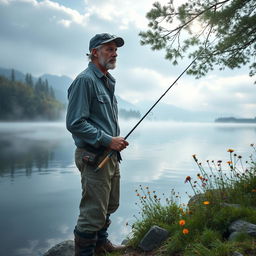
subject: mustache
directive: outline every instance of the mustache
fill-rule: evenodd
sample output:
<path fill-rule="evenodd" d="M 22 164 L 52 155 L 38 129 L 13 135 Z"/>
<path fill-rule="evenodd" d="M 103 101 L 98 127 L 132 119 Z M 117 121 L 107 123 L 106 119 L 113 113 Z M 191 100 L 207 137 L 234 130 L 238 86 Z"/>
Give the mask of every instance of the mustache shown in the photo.
<path fill-rule="evenodd" d="M 115 57 L 110 59 L 109 60 L 108 62 L 116 62 L 116 58 Z"/>

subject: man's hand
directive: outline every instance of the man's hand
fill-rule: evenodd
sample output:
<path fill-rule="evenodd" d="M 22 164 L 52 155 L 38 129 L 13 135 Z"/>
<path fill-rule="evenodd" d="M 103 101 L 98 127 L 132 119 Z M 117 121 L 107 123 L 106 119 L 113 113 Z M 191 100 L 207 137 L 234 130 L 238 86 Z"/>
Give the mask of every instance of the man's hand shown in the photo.
<path fill-rule="evenodd" d="M 113 137 L 109 147 L 110 147 L 110 149 L 118 151 L 120 151 L 126 148 L 129 144 L 123 137 Z"/>

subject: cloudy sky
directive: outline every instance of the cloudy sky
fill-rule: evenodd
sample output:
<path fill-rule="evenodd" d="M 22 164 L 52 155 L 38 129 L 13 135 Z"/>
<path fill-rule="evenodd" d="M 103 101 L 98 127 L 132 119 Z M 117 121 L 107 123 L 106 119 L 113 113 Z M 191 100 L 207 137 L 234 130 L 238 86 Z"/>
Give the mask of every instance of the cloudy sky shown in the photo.
<path fill-rule="evenodd" d="M 118 50 L 118 66 L 112 73 L 118 81 L 116 93 L 124 99 L 134 103 L 144 100 L 156 100 L 184 69 L 188 62 L 181 63 L 174 67 L 164 59 L 164 53 L 151 51 L 149 46 L 140 46 L 138 32 L 147 29 L 147 20 L 145 16 L 155 0 L 48 0 L 0 0 L 0 67 L 7 68 L 13 68 L 37 76 L 47 73 L 58 75 L 66 75 L 72 78 L 87 66 L 88 40 L 97 33 L 106 32 L 124 37 L 125 46 Z M 247 117 L 256 117 L 256 105 L 255 101 L 256 87 L 253 83 L 254 79 L 250 78 L 246 69 L 232 71 L 212 71 L 207 76 L 197 80 L 189 76 L 184 76 L 163 100 L 166 103 L 190 110 L 201 110 L 218 112 L 221 116 L 229 115 Z M 173 0 L 180 4 L 185 0 Z M 161 0 L 163 4 L 169 0 Z"/>

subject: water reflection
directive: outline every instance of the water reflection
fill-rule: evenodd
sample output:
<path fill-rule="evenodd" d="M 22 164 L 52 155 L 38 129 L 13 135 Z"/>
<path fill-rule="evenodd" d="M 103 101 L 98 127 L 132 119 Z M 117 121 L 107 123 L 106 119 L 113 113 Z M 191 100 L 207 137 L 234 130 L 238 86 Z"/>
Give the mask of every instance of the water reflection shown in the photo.
<path fill-rule="evenodd" d="M 40 171 L 49 167 L 49 161 L 53 160 L 54 156 L 54 149 L 56 148 L 56 144 L 43 141 L 38 141 L 36 144 L 33 140 L 21 138 L 17 139 L 12 137 L 8 134 L 6 134 L 0 138 L 0 143 L 2 146 L 0 150 L 0 175 L 2 176 L 8 174 L 13 178 L 23 170 L 26 176 L 30 176 L 33 171 Z"/>
<path fill-rule="evenodd" d="M 55 125 L 46 123 L 30 124 L 22 123 L 18 132 L 17 127 L 11 128 L 9 123 L 5 123 L 0 125 L 0 176 L 9 176 L 13 179 L 18 175 L 22 175 L 31 176 L 32 172 L 48 172 L 53 171 L 54 161 L 58 161 L 60 166 L 67 162 L 72 163 L 73 161 L 70 151 L 73 150 L 72 143 L 70 136 L 67 136 L 64 124 L 60 123 Z M 62 146 L 66 141 L 67 146 L 66 148 Z M 61 160 L 60 157 L 61 152 L 63 155 Z M 66 156 L 69 156 L 67 160 Z"/>

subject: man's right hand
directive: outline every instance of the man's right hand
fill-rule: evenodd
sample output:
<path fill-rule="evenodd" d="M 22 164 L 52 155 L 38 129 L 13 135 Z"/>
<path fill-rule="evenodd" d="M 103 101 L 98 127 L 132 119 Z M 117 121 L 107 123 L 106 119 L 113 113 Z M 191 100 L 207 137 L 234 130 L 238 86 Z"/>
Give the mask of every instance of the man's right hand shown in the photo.
<path fill-rule="evenodd" d="M 110 145 L 109 144 L 110 149 L 115 150 L 120 152 L 121 151 L 126 148 L 129 144 L 123 137 L 112 137 L 112 139 Z"/>

